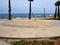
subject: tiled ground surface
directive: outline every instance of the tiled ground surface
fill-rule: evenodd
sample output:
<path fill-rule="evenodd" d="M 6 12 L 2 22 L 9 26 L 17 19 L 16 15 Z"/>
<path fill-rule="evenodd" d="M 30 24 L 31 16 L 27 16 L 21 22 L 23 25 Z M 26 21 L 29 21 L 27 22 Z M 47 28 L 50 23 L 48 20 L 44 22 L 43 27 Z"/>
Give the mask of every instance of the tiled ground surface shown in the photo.
<path fill-rule="evenodd" d="M 36 38 L 45 37 L 49 37 L 60 36 L 60 21 L 52 20 L 36 20 L 38 21 L 32 20 L 10 20 L 12 21 L 4 20 L 0 20 L 0 37 L 8 37 L 21 38 Z"/>

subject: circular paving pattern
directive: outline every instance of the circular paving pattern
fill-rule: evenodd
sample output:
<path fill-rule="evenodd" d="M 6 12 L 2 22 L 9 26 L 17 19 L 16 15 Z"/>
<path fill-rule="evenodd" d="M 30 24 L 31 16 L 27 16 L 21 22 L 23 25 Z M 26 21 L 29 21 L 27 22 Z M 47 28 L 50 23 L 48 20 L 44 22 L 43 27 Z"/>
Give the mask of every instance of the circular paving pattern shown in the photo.
<path fill-rule="evenodd" d="M 36 38 L 47 37 L 51 37 L 60 36 L 60 21 L 52 20 L 36 20 L 38 21 L 32 20 L 16 20 L 8 21 L 4 20 L 6 21 L 0 21 L 0 37 L 7 37 L 20 38 Z"/>

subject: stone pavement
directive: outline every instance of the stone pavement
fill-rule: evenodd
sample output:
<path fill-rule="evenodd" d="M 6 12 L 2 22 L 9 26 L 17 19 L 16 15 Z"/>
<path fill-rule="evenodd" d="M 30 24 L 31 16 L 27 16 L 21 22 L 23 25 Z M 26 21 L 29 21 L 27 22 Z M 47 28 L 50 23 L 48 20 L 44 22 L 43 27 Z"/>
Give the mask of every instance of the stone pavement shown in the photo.
<path fill-rule="evenodd" d="M 55 37 L 55 36 L 60 36 L 60 21 L 56 21 L 56 20 L 37 20 L 37 21 L 34 20 L 11 20 L 11 21 L 8 21 L 8 20 L 0 20 L 0 37 L 13 37 L 13 38 L 43 38 L 43 37 Z M 34 24 L 36 24 L 35 26 Z M 19 23 L 19 22 L 21 22 Z M 35 23 L 35 22 L 37 22 Z M 37 24 L 39 24 L 37 25 Z M 39 23 L 38 23 L 39 22 Z M 23 24 L 22 23 L 23 23 Z M 25 24 L 24 23 L 25 23 Z M 28 24 L 27 23 L 28 23 Z M 37 24 L 36 23 L 37 23 Z M 24 25 L 23 25 L 24 24 Z M 26 24 L 27 24 L 27 25 Z M 31 24 L 31 25 L 30 25 Z M 48 24 L 48 25 L 47 25 Z"/>

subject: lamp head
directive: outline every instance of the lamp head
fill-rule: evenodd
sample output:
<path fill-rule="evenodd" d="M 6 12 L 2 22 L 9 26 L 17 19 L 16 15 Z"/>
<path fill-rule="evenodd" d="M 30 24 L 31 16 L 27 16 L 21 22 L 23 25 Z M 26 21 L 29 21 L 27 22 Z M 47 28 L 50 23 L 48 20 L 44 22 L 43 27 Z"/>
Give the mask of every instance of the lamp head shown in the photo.
<path fill-rule="evenodd" d="M 60 5 L 60 1 L 58 1 L 54 4 L 57 6 Z"/>

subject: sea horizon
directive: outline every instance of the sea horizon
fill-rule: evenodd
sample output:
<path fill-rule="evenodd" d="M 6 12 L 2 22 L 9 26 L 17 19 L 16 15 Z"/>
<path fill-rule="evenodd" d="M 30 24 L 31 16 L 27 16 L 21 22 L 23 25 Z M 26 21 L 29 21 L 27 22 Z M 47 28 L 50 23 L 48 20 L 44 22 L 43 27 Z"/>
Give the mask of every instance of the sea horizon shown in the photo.
<path fill-rule="evenodd" d="M 21 14 L 18 13 L 16 14 L 11 14 L 12 18 L 18 18 L 16 17 L 24 18 L 28 18 L 29 16 L 29 14 L 27 13 L 19 13 Z M 34 17 L 39 18 L 40 17 L 44 17 L 44 13 L 33 13 L 32 12 L 31 17 Z M 8 14 L 0 14 L 0 19 L 4 19 L 8 18 Z M 45 13 L 46 18 L 47 17 L 52 16 L 54 16 L 54 13 Z"/>

